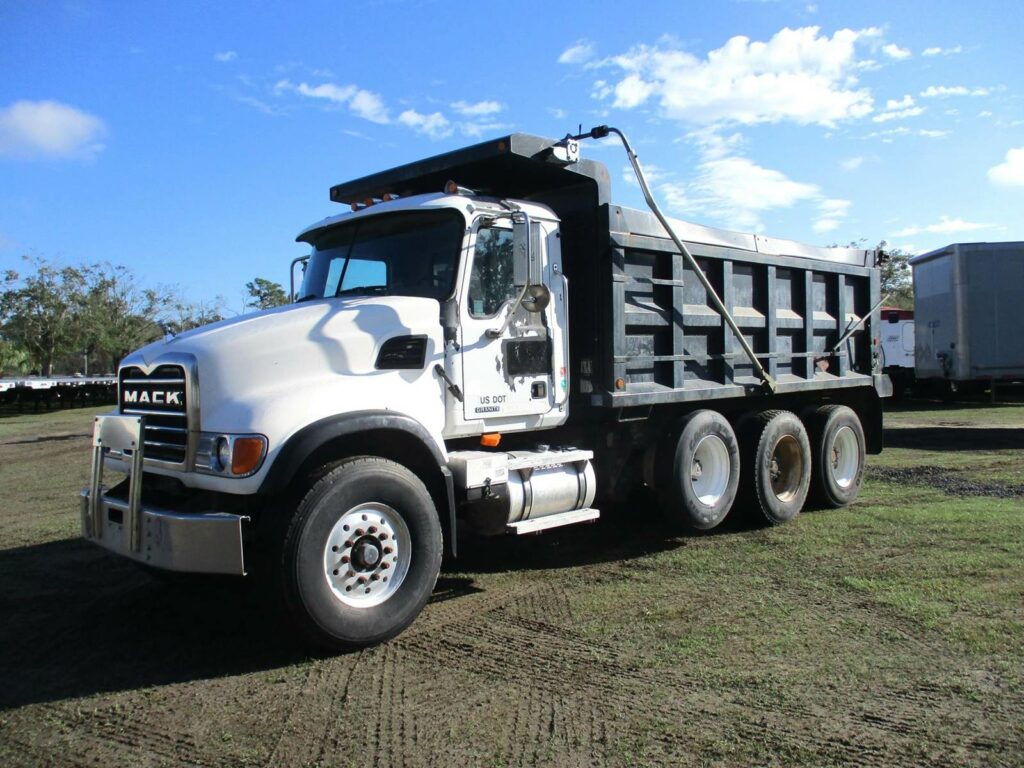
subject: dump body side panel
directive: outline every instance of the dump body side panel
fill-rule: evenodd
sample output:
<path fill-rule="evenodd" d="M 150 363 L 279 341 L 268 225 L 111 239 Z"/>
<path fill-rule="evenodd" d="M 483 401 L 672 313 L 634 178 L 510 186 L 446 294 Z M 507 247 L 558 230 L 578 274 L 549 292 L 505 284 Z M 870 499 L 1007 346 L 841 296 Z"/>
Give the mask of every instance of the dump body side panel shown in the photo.
<path fill-rule="evenodd" d="M 762 391 L 760 381 L 733 334 L 712 306 L 704 287 L 650 214 L 614 206 L 608 207 L 608 244 L 603 253 L 594 254 L 584 282 L 596 295 L 582 297 L 588 312 L 605 312 L 601 342 L 576 359 L 576 391 L 592 405 L 624 407 L 743 396 Z M 851 252 L 846 249 L 833 260 L 797 255 L 766 254 L 747 248 L 690 241 L 686 243 L 782 393 L 872 385 L 875 362 L 873 339 L 880 324 L 878 309 L 836 355 L 828 352 L 847 329 L 862 318 L 879 302 L 879 271 L 850 262 Z M 867 263 L 870 252 L 860 252 Z"/>

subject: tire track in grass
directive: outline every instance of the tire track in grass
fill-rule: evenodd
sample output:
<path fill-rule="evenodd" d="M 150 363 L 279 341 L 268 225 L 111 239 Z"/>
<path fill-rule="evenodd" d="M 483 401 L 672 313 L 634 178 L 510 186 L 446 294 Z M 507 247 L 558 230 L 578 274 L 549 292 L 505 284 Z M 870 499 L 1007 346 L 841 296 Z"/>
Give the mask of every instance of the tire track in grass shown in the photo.
<path fill-rule="evenodd" d="M 278 736 L 275 746 L 265 764 L 266 768 L 276 768 L 282 765 L 313 765 L 323 756 L 325 741 L 337 716 L 337 702 L 346 700 L 354 669 L 365 652 L 361 651 L 351 655 L 314 661 L 312 670 L 301 687 L 300 692 Z"/>

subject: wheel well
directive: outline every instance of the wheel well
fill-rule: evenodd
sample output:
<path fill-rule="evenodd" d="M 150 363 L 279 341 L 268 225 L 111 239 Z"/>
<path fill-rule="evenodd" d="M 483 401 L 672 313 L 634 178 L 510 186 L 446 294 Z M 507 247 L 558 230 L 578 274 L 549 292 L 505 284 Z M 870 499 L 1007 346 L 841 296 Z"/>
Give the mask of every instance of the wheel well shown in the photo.
<path fill-rule="evenodd" d="M 444 476 L 436 458 L 429 448 L 415 435 L 399 429 L 380 428 L 343 435 L 331 439 L 319 446 L 303 461 L 291 482 L 292 489 L 301 492 L 343 460 L 357 456 L 376 456 L 394 461 L 412 471 L 425 485 L 433 500 L 442 524 L 447 529 L 447 517 L 448 499 Z"/>

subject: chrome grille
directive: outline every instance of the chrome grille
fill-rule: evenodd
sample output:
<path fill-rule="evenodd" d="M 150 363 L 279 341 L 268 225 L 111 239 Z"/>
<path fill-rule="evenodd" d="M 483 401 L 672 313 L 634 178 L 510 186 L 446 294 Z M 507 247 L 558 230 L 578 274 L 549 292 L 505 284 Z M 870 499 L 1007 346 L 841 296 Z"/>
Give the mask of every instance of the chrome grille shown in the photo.
<path fill-rule="evenodd" d="M 186 459 L 188 442 L 188 392 L 184 367 L 177 365 L 161 365 L 148 374 L 139 368 L 132 365 L 119 370 L 118 393 L 119 409 L 121 413 L 144 416 L 145 459 L 183 465 Z"/>

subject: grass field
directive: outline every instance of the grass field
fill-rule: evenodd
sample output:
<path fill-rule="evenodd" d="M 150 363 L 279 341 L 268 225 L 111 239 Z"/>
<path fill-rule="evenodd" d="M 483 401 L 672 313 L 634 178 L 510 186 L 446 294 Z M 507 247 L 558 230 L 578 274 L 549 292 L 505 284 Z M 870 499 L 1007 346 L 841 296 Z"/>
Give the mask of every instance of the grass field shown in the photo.
<path fill-rule="evenodd" d="M 443 571 L 434 599 L 410 630 L 385 646 L 336 657 L 312 657 L 264 613 L 253 595 L 231 583 L 205 582 L 185 588 L 162 583 L 77 538 L 76 492 L 85 482 L 93 410 L 0 418 L 0 755 L 0 765 L 390 766 L 879 765 L 1022 765 L 1024 753 L 1024 406 L 961 408 L 918 404 L 886 415 L 886 453 L 872 458 L 861 500 L 847 510 L 805 513 L 788 525 L 766 530 L 733 523 L 714 535 L 678 538 L 667 534 L 645 503 L 610 511 L 598 525 L 522 540 L 502 539 L 475 546 Z"/>

